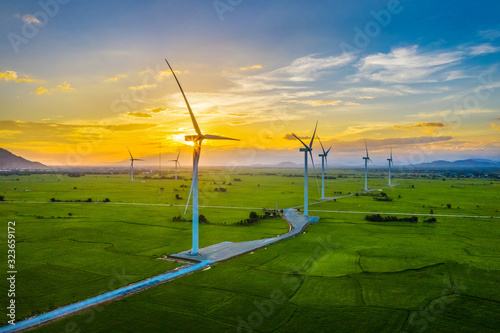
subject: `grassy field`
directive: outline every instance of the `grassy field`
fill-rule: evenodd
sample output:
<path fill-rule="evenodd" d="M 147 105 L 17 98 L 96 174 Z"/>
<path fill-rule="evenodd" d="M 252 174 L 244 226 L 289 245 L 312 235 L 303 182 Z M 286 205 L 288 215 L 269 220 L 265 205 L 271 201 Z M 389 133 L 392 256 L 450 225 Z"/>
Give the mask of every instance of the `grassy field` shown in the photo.
<path fill-rule="evenodd" d="M 487 180 L 460 180 L 394 179 L 397 186 L 382 189 L 394 201 L 388 202 L 376 201 L 370 196 L 351 196 L 310 206 L 320 218 L 320 223 L 309 227 L 305 234 L 113 303 L 102 306 L 37 329 L 43 332 L 230 331 L 286 332 L 303 331 L 375 332 L 472 331 L 492 332 L 500 329 L 500 251 L 498 247 L 500 220 L 456 217 L 438 217 L 436 224 L 418 223 L 364 221 L 365 214 L 332 213 L 326 211 L 350 211 L 429 214 L 499 216 L 497 195 L 500 183 Z M 126 176 L 87 176 L 76 178 L 58 175 L 1 176 L 0 194 L 12 201 L 0 205 L 5 221 L 16 220 L 17 255 L 18 319 L 91 296 L 171 269 L 178 264 L 155 258 L 190 248 L 190 222 L 171 222 L 174 216 L 182 215 L 189 190 L 190 180 L 136 179 L 135 183 L 128 182 Z M 230 176 L 216 170 L 202 170 L 200 186 L 200 204 L 210 206 L 251 207 L 289 207 L 302 205 L 303 181 L 299 171 L 261 170 Z M 235 222 L 248 217 L 249 209 L 204 208 L 200 211 L 212 224 L 201 226 L 201 247 L 224 241 L 243 241 L 273 236 L 286 232 L 288 228 L 283 220 L 265 220 L 250 226 L 232 226 Z M 356 178 L 340 178 L 327 180 L 327 196 L 340 196 L 357 193 L 364 184 L 358 173 Z M 111 203 L 50 203 L 51 198 L 63 200 L 110 199 Z M 388 180 L 381 178 L 369 179 L 370 188 L 383 188 Z M 310 179 L 310 198 L 318 198 L 317 184 Z M 227 192 L 214 192 L 215 187 L 227 188 Z M 0 303 L 7 304 L 6 295 L 1 294 Z M 22 203 L 18 201 L 36 201 L 40 203 Z M 183 200 L 174 199 L 177 193 Z"/>

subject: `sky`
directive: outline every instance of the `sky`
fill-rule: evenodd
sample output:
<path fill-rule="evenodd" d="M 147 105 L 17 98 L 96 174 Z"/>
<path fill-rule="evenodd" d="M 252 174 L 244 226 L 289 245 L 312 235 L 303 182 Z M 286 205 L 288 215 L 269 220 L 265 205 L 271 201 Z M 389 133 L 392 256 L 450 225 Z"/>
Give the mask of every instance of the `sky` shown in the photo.
<path fill-rule="evenodd" d="M 302 163 L 301 145 L 292 132 L 308 143 L 318 120 L 317 134 L 326 150 L 331 146 L 329 164 L 362 166 L 366 140 L 374 165 L 385 165 L 392 148 L 395 165 L 443 160 L 474 158 L 500 159 L 500 3 L 496 0 L 475 1 L 416 1 L 404 0 L 366 1 L 224 0 L 116 1 L 72 0 L 0 1 L 0 147 L 31 160 L 62 166 L 111 165 L 127 162 L 129 148 L 135 158 L 145 158 L 145 164 L 156 163 L 160 150 L 164 159 L 175 158 L 179 150 L 181 166 L 190 166 L 192 149 L 184 140 L 184 134 L 195 133 L 180 91 L 164 60 L 168 59 L 184 89 L 203 133 L 237 138 L 241 141 L 204 141 L 200 165 L 232 165 L 273 164 L 285 161 Z M 317 138 L 313 145 L 315 157 L 322 152 Z"/>

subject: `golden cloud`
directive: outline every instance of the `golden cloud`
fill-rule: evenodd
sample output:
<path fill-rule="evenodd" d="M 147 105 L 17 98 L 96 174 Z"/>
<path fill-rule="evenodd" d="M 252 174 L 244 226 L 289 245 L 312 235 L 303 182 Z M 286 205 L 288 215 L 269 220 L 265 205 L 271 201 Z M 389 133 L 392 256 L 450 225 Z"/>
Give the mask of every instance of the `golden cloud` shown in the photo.
<path fill-rule="evenodd" d="M 446 126 L 441 122 L 437 121 L 433 122 L 421 122 L 413 124 L 407 125 L 395 125 L 393 128 L 397 130 L 406 130 L 417 129 L 421 129 L 427 132 L 432 132 L 438 128 L 442 128 Z"/>
<path fill-rule="evenodd" d="M 357 97 L 357 99 L 372 99 L 375 97 L 371 96 L 361 96 Z"/>
<path fill-rule="evenodd" d="M 355 106 L 360 105 L 360 103 L 352 102 L 345 102 L 344 105 L 349 106 Z"/>
<path fill-rule="evenodd" d="M 114 77 L 106 78 L 106 79 L 102 81 L 105 82 L 115 82 L 122 78 L 124 78 L 128 76 L 123 74 L 119 74 L 115 76 Z"/>
<path fill-rule="evenodd" d="M 147 113 L 139 112 L 131 112 L 127 113 L 128 116 L 141 117 L 148 118 L 152 118 L 153 116 Z"/>
<path fill-rule="evenodd" d="M 337 105 L 343 101 L 340 100 L 288 100 L 284 102 L 291 103 L 304 104 L 312 106 L 320 106 L 333 105 L 333 106 Z"/>
<path fill-rule="evenodd" d="M 493 123 L 491 123 L 491 127 L 495 130 L 500 131 L 500 126 Z"/>
<path fill-rule="evenodd" d="M 260 65 L 252 65 L 254 66 L 245 67 L 241 67 L 240 70 L 243 71 L 251 70 L 256 69 L 262 69 L 262 66 Z"/>
<path fill-rule="evenodd" d="M 45 88 L 42 86 L 36 89 L 37 96 L 38 95 L 45 94 L 45 93 L 49 94 L 49 91 Z"/>
<path fill-rule="evenodd" d="M 36 89 L 36 94 L 38 95 L 47 94 L 51 94 L 52 92 L 61 91 L 71 91 L 75 89 L 69 86 L 71 85 L 65 82 L 64 83 L 59 85 L 55 88 L 47 89 L 46 88 L 42 86 Z"/>
<path fill-rule="evenodd" d="M 0 80 L 10 81 L 21 82 L 28 82 L 28 83 L 36 81 L 33 79 L 31 79 L 27 76 L 25 74 L 23 78 L 18 78 L 18 74 L 14 71 L 7 71 L 4 73 L 0 72 Z"/>
<path fill-rule="evenodd" d="M 155 84 L 151 84 L 147 85 L 133 86 L 129 86 L 129 89 L 132 90 L 136 90 L 151 89 L 157 87 L 157 85 Z"/>
<path fill-rule="evenodd" d="M 6 81 L 15 80 L 17 79 L 17 73 L 14 71 L 6 71 L 5 73 L 1 73 L 0 71 L 0 79 L 2 79 Z"/>
<path fill-rule="evenodd" d="M 147 111 L 154 113 L 158 113 L 167 110 L 164 108 L 158 107 L 160 108 L 155 108 Z"/>

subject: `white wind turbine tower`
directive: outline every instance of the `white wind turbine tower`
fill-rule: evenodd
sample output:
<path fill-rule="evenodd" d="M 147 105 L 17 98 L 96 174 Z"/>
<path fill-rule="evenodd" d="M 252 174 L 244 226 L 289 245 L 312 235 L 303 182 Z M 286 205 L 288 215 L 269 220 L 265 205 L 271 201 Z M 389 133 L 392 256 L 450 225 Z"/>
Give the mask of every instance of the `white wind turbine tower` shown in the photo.
<path fill-rule="evenodd" d="M 391 146 L 391 149 L 390 158 L 388 159 L 387 160 L 389 164 L 389 170 L 388 177 L 389 175 L 388 185 L 391 186 L 391 166 L 393 165 L 392 148 Z"/>
<path fill-rule="evenodd" d="M 369 157 L 368 152 L 366 141 L 366 139 L 364 139 L 366 152 L 366 157 L 363 157 L 365 164 L 365 191 L 369 190 L 368 189 L 367 180 L 367 173 L 368 175 L 367 169 L 367 165 L 368 161 L 372 162 L 373 163 Z"/>
<path fill-rule="evenodd" d="M 308 216 L 308 160 L 307 156 L 309 152 L 310 158 L 314 168 L 314 163 L 312 153 L 312 147 L 317 127 L 318 122 L 317 121 L 316 126 L 313 135 L 310 142 L 309 146 L 304 143 L 299 137 L 292 133 L 293 136 L 297 139 L 303 144 L 304 148 L 300 148 L 300 152 L 304 152 L 305 160 L 305 166 L 304 187 L 304 216 Z"/>
<path fill-rule="evenodd" d="M 130 159 L 131 163 L 130 167 L 131 171 L 131 182 L 135 181 L 134 180 L 134 161 L 145 161 L 142 159 L 137 159 L 133 158 L 133 157 L 128 147 L 127 148 L 127 149 L 129 153 L 131 158 Z"/>
<path fill-rule="evenodd" d="M 174 71 L 166 59 L 165 60 L 173 75 L 180 89 L 189 112 L 194 129 L 197 134 L 195 135 L 185 135 L 185 141 L 193 141 L 194 145 L 193 154 L 193 168 L 192 183 L 190 193 L 192 193 L 192 207 L 193 211 L 192 216 L 192 248 L 191 255 L 198 255 L 199 239 L 199 233 L 198 226 L 199 228 L 198 185 L 198 167 L 201 151 L 202 141 L 206 139 L 223 140 L 234 140 L 239 141 L 236 139 L 207 134 L 203 134 L 196 120 L 192 110 L 181 86 L 176 76 Z"/>
<path fill-rule="evenodd" d="M 325 151 L 321 141 L 319 137 L 318 137 L 323 153 L 324 154 L 319 154 L 318 156 L 322 158 L 322 197 L 320 198 L 324 199 L 325 197 L 325 162 L 327 168 L 327 158 L 328 154 L 332 147 L 331 147 L 326 151 Z"/>
<path fill-rule="evenodd" d="M 177 180 L 177 167 L 180 166 L 179 159 L 180 153 L 180 149 L 177 157 L 177 158 L 173 160 L 169 160 L 175 162 L 175 180 Z"/>

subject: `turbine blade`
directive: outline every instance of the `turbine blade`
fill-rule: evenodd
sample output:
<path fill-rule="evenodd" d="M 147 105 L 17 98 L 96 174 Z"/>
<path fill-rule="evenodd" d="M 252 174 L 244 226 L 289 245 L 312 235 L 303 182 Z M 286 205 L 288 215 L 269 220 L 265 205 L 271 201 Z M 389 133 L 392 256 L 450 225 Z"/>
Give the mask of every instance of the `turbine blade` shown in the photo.
<path fill-rule="evenodd" d="M 131 158 L 133 159 L 133 157 L 128 147 L 127 148 L 127 149 L 129 153 Z"/>
<path fill-rule="evenodd" d="M 366 155 L 369 160 L 369 158 L 367 146 L 366 139 L 364 138 L 365 147 L 366 151 Z"/>
<path fill-rule="evenodd" d="M 165 60 L 171 71 L 179 87 L 182 94 L 191 117 L 192 123 L 195 130 L 198 135 L 202 136 L 202 133 L 197 122 L 193 112 L 187 99 L 178 79 L 177 78 L 174 71 L 168 62 L 166 58 Z"/>
<path fill-rule="evenodd" d="M 328 153 L 326 152 L 325 151 L 321 141 L 319 136 L 318 135 L 318 139 L 320 143 L 324 156 L 325 155 Z"/>
<path fill-rule="evenodd" d="M 176 160 L 178 160 L 180 155 L 180 149 L 179 152 Z"/>
<path fill-rule="evenodd" d="M 146 161 L 143 159 L 133 159 L 136 161 Z"/>
<path fill-rule="evenodd" d="M 328 154 L 332 147 L 330 147 L 326 152 L 326 156 Z"/>
<path fill-rule="evenodd" d="M 291 134 L 303 144 L 305 148 L 309 150 L 309 147 L 297 136 L 293 133 Z"/>
<path fill-rule="evenodd" d="M 391 147 L 391 151 L 390 158 L 392 162 L 392 145 Z"/>
<path fill-rule="evenodd" d="M 237 139 L 225 137 L 213 135 L 204 135 L 204 139 L 219 140 L 230 140 L 239 141 L 241 140 Z"/>
<path fill-rule="evenodd" d="M 313 144 L 314 138 L 316 133 L 318 122 L 317 120 L 314 132 L 310 142 L 309 148 L 311 149 Z"/>

